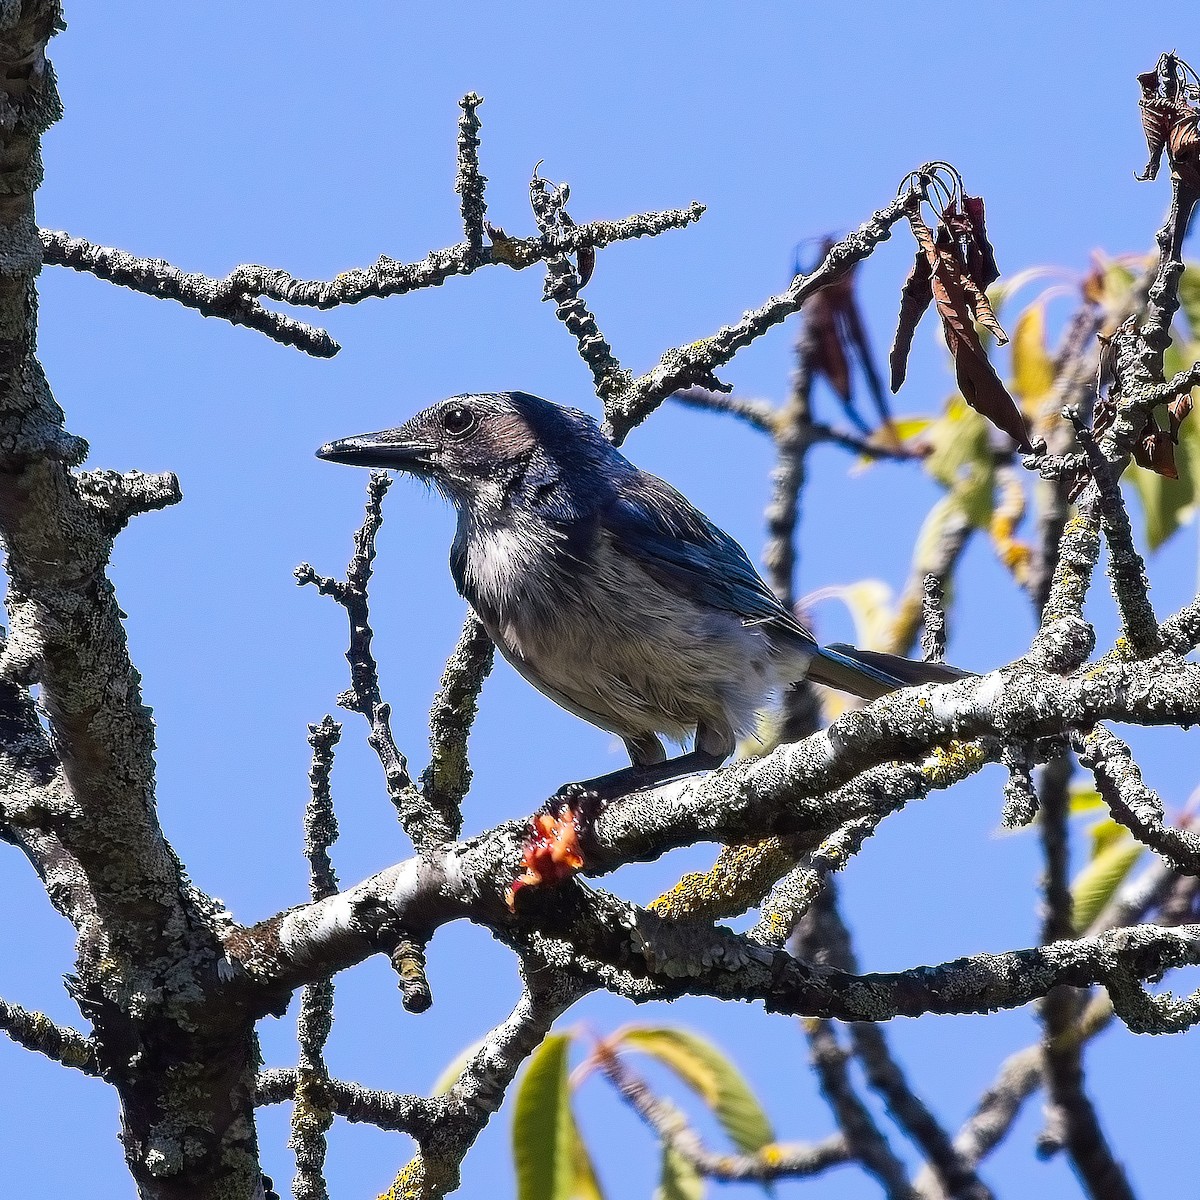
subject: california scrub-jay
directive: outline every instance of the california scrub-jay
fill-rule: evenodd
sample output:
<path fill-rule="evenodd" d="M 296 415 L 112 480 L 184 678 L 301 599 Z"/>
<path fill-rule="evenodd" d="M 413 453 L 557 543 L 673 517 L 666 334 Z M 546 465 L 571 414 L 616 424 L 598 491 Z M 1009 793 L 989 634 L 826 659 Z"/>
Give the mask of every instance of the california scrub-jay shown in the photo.
<path fill-rule="evenodd" d="M 722 764 L 733 752 L 739 735 L 752 731 L 769 693 L 806 677 L 870 700 L 917 682 L 946 682 L 963 676 L 958 669 L 835 645 L 822 648 L 760 578 L 742 548 L 669 485 L 632 464 L 606 439 L 592 417 L 522 392 L 455 395 L 423 411 L 397 429 L 345 438 L 322 446 L 317 457 L 333 462 L 406 471 L 435 485 L 457 509 L 458 523 L 449 561 L 453 579 L 504 657 L 532 684 L 565 709 L 623 738 L 633 766 L 577 786 L 610 797 Z M 694 749 L 668 761 L 659 735 L 680 743 L 694 731 Z"/>

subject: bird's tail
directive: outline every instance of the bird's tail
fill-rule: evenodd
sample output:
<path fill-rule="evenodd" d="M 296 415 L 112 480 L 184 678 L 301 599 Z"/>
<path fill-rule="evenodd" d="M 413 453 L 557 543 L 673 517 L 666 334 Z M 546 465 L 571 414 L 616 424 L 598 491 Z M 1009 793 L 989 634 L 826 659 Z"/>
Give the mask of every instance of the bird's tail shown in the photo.
<path fill-rule="evenodd" d="M 905 687 L 923 683 L 947 683 L 970 676 L 970 672 L 942 663 L 920 662 L 887 653 L 861 650 L 845 644 L 834 644 L 819 649 L 808 667 L 808 677 L 814 681 L 871 700 Z"/>

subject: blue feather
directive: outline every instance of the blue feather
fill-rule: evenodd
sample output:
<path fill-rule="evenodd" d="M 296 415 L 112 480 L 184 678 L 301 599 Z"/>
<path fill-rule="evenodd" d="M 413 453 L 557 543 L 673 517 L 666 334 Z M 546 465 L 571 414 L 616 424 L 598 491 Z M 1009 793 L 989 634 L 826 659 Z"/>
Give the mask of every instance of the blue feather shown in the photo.
<path fill-rule="evenodd" d="M 638 563 L 668 587 L 698 603 L 736 614 L 748 623 L 764 623 L 805 643 L 814 645 L 812 635 L 792 616 L 761 578 L 739 544 L 710 521 L 683 496 L 657 477 L 633 468 L 617 478 L 613 498 L 600 514 L 600 526 L 612 537 L 615 548 Z"/>

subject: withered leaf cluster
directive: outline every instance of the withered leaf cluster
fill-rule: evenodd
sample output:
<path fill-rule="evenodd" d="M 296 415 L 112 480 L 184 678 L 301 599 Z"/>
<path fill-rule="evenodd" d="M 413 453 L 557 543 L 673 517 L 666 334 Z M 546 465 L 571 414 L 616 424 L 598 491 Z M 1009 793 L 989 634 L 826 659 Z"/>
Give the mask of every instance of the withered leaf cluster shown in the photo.
<path fill-rule="evenodd" d="M 1142 92 L 1139 105 L 1149 153 L 1148 161 L 1138 180 L 1150 180 L 1156 177 L 1165 150 L 1170 168 L 1174 189 L 1174 216 L 1170 254 L 1177 259 L 1192 211 L 1200 197 L 1200 112 L 1194 103 L 1200 93 L 1194 71 L 1174 54 L 1163 54 L 1154 69 L 1136 76 Z"/>
<path fill-rule="evenodd" d="M 882 427 L 891 426 L 891 413 L 866 333 L 866 329 L 856 298 L 856 264 L 832 283 L 818 291 L 805 302 L 801 310 L 807 335 L 804 341 L 807 364 L 813 380 L 823 376 L 837 396 L 848 419 L 865 435 L 870 436 L 872 431 L 854 404 L 854 364 L 858 367 L 876 409 Z M 835 243 L 832 238 L 824 238 L 817 259 L 817 264 L 823 260 Z"/>
<path fill-rule="evenodd" d="M 1162 429 L 1153 413 L 1149 416 L 1133 447 L 1133 459 L 1140 466 L 1169 479 L 1179 478 L 1175 458 L 1175 447 L 1178 443 L 1180 427 L 1192 411 L 1193 403 L 1190 392 L 1185 392 L 1167 403 L 1168 429 Z M 1093 421 L 1093 434 L 1098 437 L 1108 429 L 1115 417 L 1116 405 L 1106 398 L 1097 403 Z"/>
<path fill-rule="evenodd" d="M 946 343 L 953 359 L 957 381 L 965 401 L 1013 439 L 1023 451 L 1031 449 L 1023 414 L 993 369 L 975 326 L 977 322 L 992 333 L 1000 345 L 1008 340 L 989 303 L 985 289 L 1000 276 L 992 248 L 986 236 L 983 199 L 960 194 L 946 202 L 934 232 L 921 216 L 919 193 L 914 192 L 908 219 L 918 244 L 916 260 L 902 291 L 899 321 L 890 357 L 892 391 L 897 391 L 904 380 L 915 329 L 932 300 L 941 319 Z"/>

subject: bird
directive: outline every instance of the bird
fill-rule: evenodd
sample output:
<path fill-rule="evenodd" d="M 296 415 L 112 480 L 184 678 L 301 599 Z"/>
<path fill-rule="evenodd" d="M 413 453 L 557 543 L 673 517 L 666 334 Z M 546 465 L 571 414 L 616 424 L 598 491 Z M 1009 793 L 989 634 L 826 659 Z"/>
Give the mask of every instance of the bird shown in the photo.
<path fill-rule="evenodd" d="M 324 461 L 405 472 L 433 485 L 458 512 L 449 565 L 457 590 L 472 608 L 502 656 L 530 683 L 564 709 L 624 740 L 631 766 L 560 788 L 606 799 L 721 766 L 734 752 L 740 737 L 756 729 L 757 715 L 773 694 L 805 677 L 870 700 L 914 683 L 948 683 L 967 674 L 947 664 L 920 662 L 840 644 L 822 646 L 761 578 L 742 547 L 665 481 L 637 467 L 610 441 L 590 415 L 521 391 L 456 394 L 425 409 L 397 428 L 342 438 L 321 446 L 316 455 Z M 684 746 L 690 736 L 693 748 L 668 758 L 662 739 Z"/>

